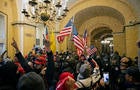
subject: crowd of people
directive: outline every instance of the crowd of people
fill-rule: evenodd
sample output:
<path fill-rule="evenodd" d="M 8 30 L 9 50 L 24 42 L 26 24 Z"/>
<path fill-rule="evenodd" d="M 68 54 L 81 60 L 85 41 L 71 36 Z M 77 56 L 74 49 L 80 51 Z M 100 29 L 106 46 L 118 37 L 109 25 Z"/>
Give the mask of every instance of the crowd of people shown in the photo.
<path fill-rule="evenodd" d="M 15 40 L 13 38 L 13 41 L 11 45 L 15 50 L 16 52 L 13 60 L 12 60 L 8 58 L 3 58 L 4 54 L 1 55 L 0 60 L 0 90 L 140 90 L 140 73 L 138 67 L 138 57 L 132 60 L 132 59 L 126 56 L 120 56 L 118 52 L 117 51 L 111 54 L 103 53 L 99 54 L 98 56 L 96 52 L 91 55 L 87 57 L 85 53 L 79 56 L 74 52 L 66 51 L 68 52 L 59 53 L 61 52 L 52 53 L 51 49 L 50 48 L 50 42 L 47 40 L 43 40 L 45 48 L 35 48 L 25 56 L 22 55 Z M 109 76 L 105 77 L 105 72 Z"/>

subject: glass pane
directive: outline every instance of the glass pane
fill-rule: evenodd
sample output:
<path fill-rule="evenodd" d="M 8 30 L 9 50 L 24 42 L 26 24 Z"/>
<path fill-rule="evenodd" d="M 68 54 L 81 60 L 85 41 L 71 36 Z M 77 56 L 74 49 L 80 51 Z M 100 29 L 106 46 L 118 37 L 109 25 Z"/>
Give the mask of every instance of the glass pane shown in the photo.
<path fill-rule="evenodd" d="M 3 51 L 4 44 L 2 43 L 0 43 L 0 56 L 2 54 L 4 50 Z"/>
<path fill-rule="evenodd" d="M 4 31 L 5 33 L 5 28 L 4 21 L 5 23 L 4 16 L 0 15 L 0 38 L 4 38 L 5 35 Z"/>

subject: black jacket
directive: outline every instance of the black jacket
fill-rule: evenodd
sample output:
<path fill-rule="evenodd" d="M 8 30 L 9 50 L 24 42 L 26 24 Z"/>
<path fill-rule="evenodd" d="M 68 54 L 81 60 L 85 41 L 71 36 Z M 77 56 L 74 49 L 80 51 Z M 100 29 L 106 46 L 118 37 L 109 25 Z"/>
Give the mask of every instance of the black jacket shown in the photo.
<path fill-rule="evenodd" d="M 53 85 L 52 84 L 52 81 L 54 77 L 54 67 L 53 54 L 52 51 L 46 53 L 47 55 L 47 61 L 48 59 L 46 66 L 47 67 L 46 74 L 46 79 L 49 86 Z M 21 65 L 24 69 L 26 73 L 34 71 L 32 72 L 35 72 L 35 70 L 31 68 L 28 64 L 28 63 L 25 59 L 21 53 L 22 52 L 18 52 L 17 54 L 16 52 L 16 55 Z"/>

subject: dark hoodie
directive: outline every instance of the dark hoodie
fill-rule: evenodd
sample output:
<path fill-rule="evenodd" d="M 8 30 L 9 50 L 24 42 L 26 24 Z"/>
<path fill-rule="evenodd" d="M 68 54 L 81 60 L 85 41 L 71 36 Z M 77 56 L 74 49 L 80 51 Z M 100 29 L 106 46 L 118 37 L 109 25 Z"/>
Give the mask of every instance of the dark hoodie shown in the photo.
<path fill-rule="evenodd" d="M 18 68 L 13 62 L 9 61 L 6 61 L 8 62 L 0 62 L 0 90 L 16 90 L 16 86 L 18 79 L 19 78 L 17 74 L 16 75 L 17 69 Z"/>

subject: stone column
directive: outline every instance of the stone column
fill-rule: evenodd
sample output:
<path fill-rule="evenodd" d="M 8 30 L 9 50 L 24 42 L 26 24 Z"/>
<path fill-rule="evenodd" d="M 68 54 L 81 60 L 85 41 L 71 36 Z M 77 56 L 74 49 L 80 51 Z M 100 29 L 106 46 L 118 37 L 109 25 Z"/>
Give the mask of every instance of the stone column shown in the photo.
<path fill-rule="evenodd" d="M 130 26 L 125 28 L 126 40 L 126 56 L 133 58 L 137 56 L 137 49 L 138 51 L 136 44 L 136 43 L 138 36 L 138 28 L 137 30 L 136 26 Z"/>
<path fill-rule="evenodd" d="M 56 23 L 55 28 L 55 32 L 53 33 L 55 33 L 56 45 L 56 51 L 60 51 L 60 46 L 57 40 L 57 36 L 59 33 L 59 24 L 61 23 L 57 22 Z"/>
<path fill-rule="evenodd" d="M 25 55 L 30 51 L 31 51 L 36 42 L 36 34 L 35 36 L 36 32 L 35 29 L 36 31 L 36 26 L 35 25 L 24 22 L 15 22 L 11 25 L 13 25 L 14 31 L 14 37 L 17 42 L 18 45 L 20 50 L 21 51 L 23 55 Z"/>
<path fill-rule="evenodd" d="M 120 55 L 122 55 L 126 54 L 126 50 L 125 37 L 125 33 L 123 32 L 113 32 L 113 40 L 114 48 L 113 46 L 114 50 L 114 51 L 118 51 Z"/>

